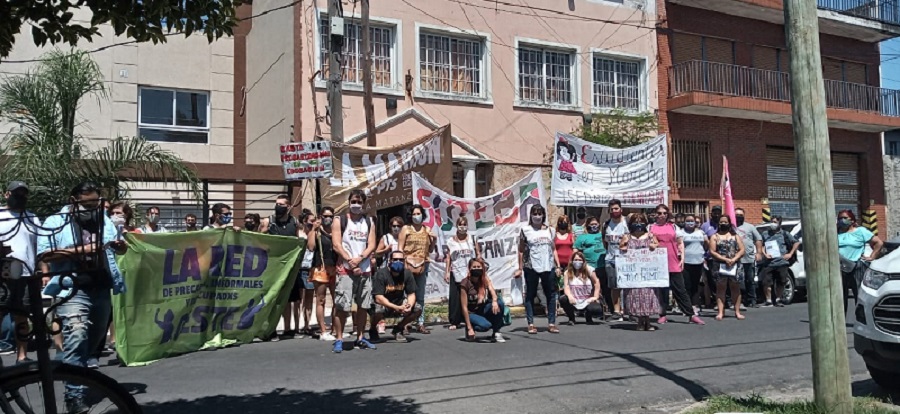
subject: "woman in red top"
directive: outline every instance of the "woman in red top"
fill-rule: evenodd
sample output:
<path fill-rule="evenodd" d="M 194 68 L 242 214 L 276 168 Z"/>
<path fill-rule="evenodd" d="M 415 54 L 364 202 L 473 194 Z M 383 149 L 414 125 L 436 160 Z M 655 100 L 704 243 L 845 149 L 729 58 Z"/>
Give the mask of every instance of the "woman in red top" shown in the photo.
<path fill-rule="evenodd" d="M 564 284 L 561 276 L 563 271 L 568 267 L 571 257 L 574 251 L 573 246 L 575 241 L 575 237 L 571 227 L 567 215 L 562 215 L 557 219 L 556 234 L 554 238 L 554 253 L 556 256 L 556 262 L 560 264 L 556 271 L 558 285 L 561 293 L 564 289 Z"/>

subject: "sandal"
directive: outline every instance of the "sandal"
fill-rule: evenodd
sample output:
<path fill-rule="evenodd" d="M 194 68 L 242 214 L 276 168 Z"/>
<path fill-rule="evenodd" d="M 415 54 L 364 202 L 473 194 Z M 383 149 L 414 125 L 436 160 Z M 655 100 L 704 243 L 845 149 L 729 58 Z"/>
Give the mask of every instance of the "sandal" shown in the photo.
<path fill-rule="evenodd" d="M 548 331 L 549 333 L 558 334 L 560 333 L 559 329 L 554 325 L 549 325 L 548 327 Z"/>
<path fill-rule="evenodd" d="M 534 325 L 528 325 L 528 334 L 537 334 L 538 332 Z"/>

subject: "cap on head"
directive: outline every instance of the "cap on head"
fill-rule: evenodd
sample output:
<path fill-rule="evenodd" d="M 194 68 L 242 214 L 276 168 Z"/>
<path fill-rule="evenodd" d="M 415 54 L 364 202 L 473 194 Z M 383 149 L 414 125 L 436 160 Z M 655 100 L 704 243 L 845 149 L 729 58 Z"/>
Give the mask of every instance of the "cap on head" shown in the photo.
<path fill-rule="evenodd" d="M 23 190 L 29 191 L 29 189 L 26 183 L 21 181 L 14 181 L 10 182 L 7 188 L 7 192 L 12 192 L 19 189 L 25 189 Z"/>
<path fill-rule="evenodd" d="M 716 205 L 712 207 L 711 211 L 717 211 L 722 212 L 722 206 L 718 205 Z"/>

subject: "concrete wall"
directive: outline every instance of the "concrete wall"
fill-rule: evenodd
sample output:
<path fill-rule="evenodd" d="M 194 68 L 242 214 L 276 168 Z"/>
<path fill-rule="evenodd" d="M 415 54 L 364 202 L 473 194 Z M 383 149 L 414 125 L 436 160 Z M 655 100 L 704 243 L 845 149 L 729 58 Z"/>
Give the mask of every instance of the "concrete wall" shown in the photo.
<path fill-rule="evenodd" d="M 884 172 L 884 183 L 886 191 L 887 204 L 886 215 L 887 228 L 880 233 L 883 239 L 890 239 L 900 235 L 900 157 L 886 155 L 883 156 Z M 879 220 L 883 223 L 886 220 Z"/>

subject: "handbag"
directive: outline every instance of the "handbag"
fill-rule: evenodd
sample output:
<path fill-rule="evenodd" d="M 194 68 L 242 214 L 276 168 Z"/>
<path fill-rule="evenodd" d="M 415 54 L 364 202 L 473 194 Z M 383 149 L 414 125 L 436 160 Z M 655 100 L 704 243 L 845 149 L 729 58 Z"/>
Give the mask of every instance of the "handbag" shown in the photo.
<path fill-rule="evenodd" d="M 858 261 L 852 261 L 847 259 L 842 256 L 839 256 L 840 264 L 840 269 L 842 273 L 848 274 L 854 272 L 859 263 Z"/>
<path fill-rule="evenodd" d="M 318 246 L 319 250 L 320 258 L 322 258 L 322 263 L 319 267 L 313 268 L 310 277 L 311 281 L 322 283 L 327 283 L 331 280 L 327 273 L 324 263 L 324 257 L 321 242 L 321 237 L 319 237 L 319 241 Z"/>
<path fill-rule="evenodd" d="M 406 269 L 409 270 L 412 275 L 417 277 L 422 275 L 424 272 L 427 259 L 423 259 L 407 258 L 406 261 Z M 411 260 L 421 260 L 420 262 L 416 263 Z"/>

